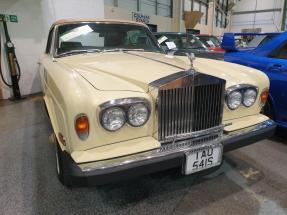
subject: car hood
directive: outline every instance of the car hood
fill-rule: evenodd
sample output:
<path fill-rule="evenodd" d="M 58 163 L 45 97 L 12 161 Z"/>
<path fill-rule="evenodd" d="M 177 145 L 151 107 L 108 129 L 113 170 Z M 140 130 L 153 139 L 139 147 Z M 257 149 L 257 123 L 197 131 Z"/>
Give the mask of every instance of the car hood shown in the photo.
<path fill-rule="evenodd" d="M 62 63 L 71 68 L 72 71 L 76 72 L 95 88 L 99 90 L 114 91 L 130 91 L 147 92 L 149 89 L 149 84 L 154 81 L 161 78 L 186 69 L 190 67 L 188 58 L 186 57 L 164 55 L 160 53 L 142 52 L 107 52 L 103 53 L 83 54 L 60 58 L 57 58 L 58 62 Z M 234 64 L 210 59 L 197 58 L 194 62 L 195 67 L 198 71 L 225 79 L 227 82 L 227 86 L 242 83 L 247 83 L 257 85 L 255 82 L 260 78 L 260 74 L 257 70 Z"/>

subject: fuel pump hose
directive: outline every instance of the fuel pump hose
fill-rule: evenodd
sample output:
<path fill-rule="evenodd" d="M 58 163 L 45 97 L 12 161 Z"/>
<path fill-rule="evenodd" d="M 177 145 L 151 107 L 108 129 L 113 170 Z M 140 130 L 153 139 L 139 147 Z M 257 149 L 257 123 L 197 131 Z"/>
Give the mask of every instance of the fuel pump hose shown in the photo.
<path fill-rule="evenodd" d="M 5 25 L 3 25 L 6 38 L 7 42 L 6 40 L 6 49 L 9 49 L 9 52 L 12 53 L 13 53 L 12 62 L 10 62 L 10 64 L 14 64 L 14 62 L 16 66 L 15 70 L 17 70 L 17 80 L 19 83 L 21 76 L 21 71 L 20 66 L 17 59 L 15 52 L 15 49 L 13 44 L 10 39 L 10 36 L 9 36 L 6 23 L 2 23 Z M 3 72 L 1 62 L 1 57 L 2 55 L 1 50 L 2 52 L 1 45 L 1 33 L 0 35 L 0 75 L 2 80 L 5 85 L 9 87 L 13 87 L 13 85 L 8 83 L 5 79 L 3 75 Z M 13 47 L 9 47 L 7 44 L 11 44 L 12 46 Z M 9 59 L 9 56 L 8 57 Z"/>
<path fill-rule="evenodd" d="M 2 66 L 2 60 L 1 62 L 2 56 L 2 46 L 1 33 L 0 35 L 0 75 L 3 82 L 6 86 L 11 87 L 12 87 L 12 85 L 8 83 L 5 79 L 3 75 Z"/>

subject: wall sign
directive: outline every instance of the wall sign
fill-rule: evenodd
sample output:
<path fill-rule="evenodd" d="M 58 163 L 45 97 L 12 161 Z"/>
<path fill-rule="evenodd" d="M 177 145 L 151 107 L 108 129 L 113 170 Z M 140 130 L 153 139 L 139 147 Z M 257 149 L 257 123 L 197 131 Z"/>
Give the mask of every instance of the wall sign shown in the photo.
<path fill-rule="evenodd" d="M 18 23 L 18 19 L 17 15 L 12 15 L 4 14 L 0 14 L 0 21 L 13 22 Z"/>
<path fill-rule="evenodd" d="M 9 21 L 12 22 L 18 23 L 18 19 L 16 15 L 9 15 Z"/>
<path fill-rule="evenodd" d="M 141 14 L 143 13 L 133 12 L 132 15 L 132 20 L 136 21 L 137 22 L 141 22 L 147 24 L 149 24 L 150 20 L 150 16 L 149 15 Z"/>

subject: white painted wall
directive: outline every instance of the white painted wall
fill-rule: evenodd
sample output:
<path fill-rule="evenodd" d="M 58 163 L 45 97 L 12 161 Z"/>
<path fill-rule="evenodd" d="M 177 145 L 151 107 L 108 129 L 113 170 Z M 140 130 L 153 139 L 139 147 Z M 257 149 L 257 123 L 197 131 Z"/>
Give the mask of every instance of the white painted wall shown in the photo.
<path fill-rule="evenodd" d="M 165 31 L 182 31 L 182 32 L 186 31 L 184 20 L 180 17 L 182 17 L 182 6 L 183 8 L 182 1 L 174 1 L 173 7 L 174 5 L 173 12 L 173 18 L 166 17 L 158 15 L 154 15 L 154 11 L 150 7 L 150 11 L 140 11 L 145 14 L 150 15 L 150 24 L 156 24 L 158 28 L 158 32 Z M 136 4 L 135 0 L 129 0 L 131 4 L 130 6 L 122 3 L 127 2 L 127 0 L 123 1 L 119 7 L 113 7 L 113 0 L 105 0 L 105 18 L 115 19 L 132 20 L 132 12 L 135 12 L 136 10 L 134 7 Z M 210 14 L 208 14 L 209 18 L 208 19 L 208 25 L 198 24 L 194 28 L 199 30 L 204 34 L 213 34 L 217 36 L 222 36 L 225 29 L 216 27 L 214 22 L 214 27 L 212 28 L 209 26 L 213 24 Z M 186 8 L 190 8 L 190 1 L 184 1 Z M 211 1 L 210 4 L 213 8 L 213 4 Z M 210 8 L 209 12 L 214 9 Z M 119 0 L 119 5 L 121 2 Z"/>
<path fill-rule="evenodd" d="M 261 28 L 263 32 L 275 32 L 280 31 L 281 27 L 282 12 L 264 12 L 264 13 L 232 15 L 230 32 L 241 32 L 242 29 Z M 237 3 L 234 9 L 235 12 L 240 11 L 244 11 L 261 10 L 277 8 L 283 8 L 284 0 L 257 0 L 257 5 L 255 0 L 241 0 L 236 2 Z"/>
<path fill-rule="evenodd" d="M 0 13 L 11 14 L 18 14 L 19 24 L 8 23 L 8 27 L 11 39 L 13 41 L 16 48 L 16 54 L 18 58 L 21 69 L 23 74 L 20 83 L 20 88 L 23 94 L 26 94 L 34 92 L 40 91 L 40 85 L 38 80 L 37 82 L 37 61 L 43 49 L 44 45 L 44 39 L 45 35 L 42 23 L 43 23 L 43 17 L 40 12 L 41 6 L 40 1 L 34 0 L 8 0 L 10 1 L 0 0 Z M 2 67 L 5 78 L 10 81 L 8 74 L 8 67 L 3 55 L 2 56 Z M 1 86 L 5 88 L 3 90 L 4 98 L 10 97 L 10 90 L 1 82 Z M 1 23 L 1 35 L 3 35 L 3 29 Z M 4 53 L 3 46 L 2 47 L 2 54 Z"/>
<path fill-rule="evenodd" d="M 111 7 L 106 5 L 105 8 L 105 18 L 108 19 L 115 19 L 128 20 L 132 20 L 132 11 L 125 9 L 117 7 Z M 152 15 L 148 14 L 150 15 L 150 24 L 156 24 L 158 29 L 156 30 L 161 31 L 171 31 L 173 19 L 172 18 L 160 16 Z"/>
<path fill-rule="evenodd" d="M 20 81 L 20 90 L 23 95 L 29 94 L 41 91 L 40 81 L 38 75 L 38 65 L 37 63 L 41 55 L 44 51 L 48 32 L 50 26 L 55 20 L 65 18 L 96 18 L 94 17 L 103 18 L 104 16 L 104 0 L 24 0 L 0 0 L 0 13 L 11 14 L 17 14 L 19 23 L 8 23 L 8 27 L 11 39 L 14 43 L 16 48 L 16 52 L 22 72 L 22 77 Z M 5 87 L 3 83 L 0 83 L 3 93 L 4 98 L 7 98 L 11 96 L 11 92 L 9 88 Z M 3 73 L 7 80 L 9 80 L 8 75 L 7 64 L 2 56 Z M 1 35 L 3 35 L 2 24 L 0 29 Z"/>

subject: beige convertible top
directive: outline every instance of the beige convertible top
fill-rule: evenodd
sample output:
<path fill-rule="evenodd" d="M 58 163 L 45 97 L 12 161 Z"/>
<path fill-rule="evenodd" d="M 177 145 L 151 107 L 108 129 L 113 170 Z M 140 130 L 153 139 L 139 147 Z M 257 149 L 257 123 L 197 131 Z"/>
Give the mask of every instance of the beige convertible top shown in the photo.
<path fill-rule="evenodd" d="M 57 26 L 55 25 L 70 24 L 84 22 L 108 22 L 119 23 L 132 24 L 141 25 L 146 27 L 146 25 L 142 23 L 128 20 L 124 20 L 110 19 L 103 19 L 93 18 L 89 18 L 87 19 L 62 19 L 57 21 L 53 23 L 52 27 Z"/>

